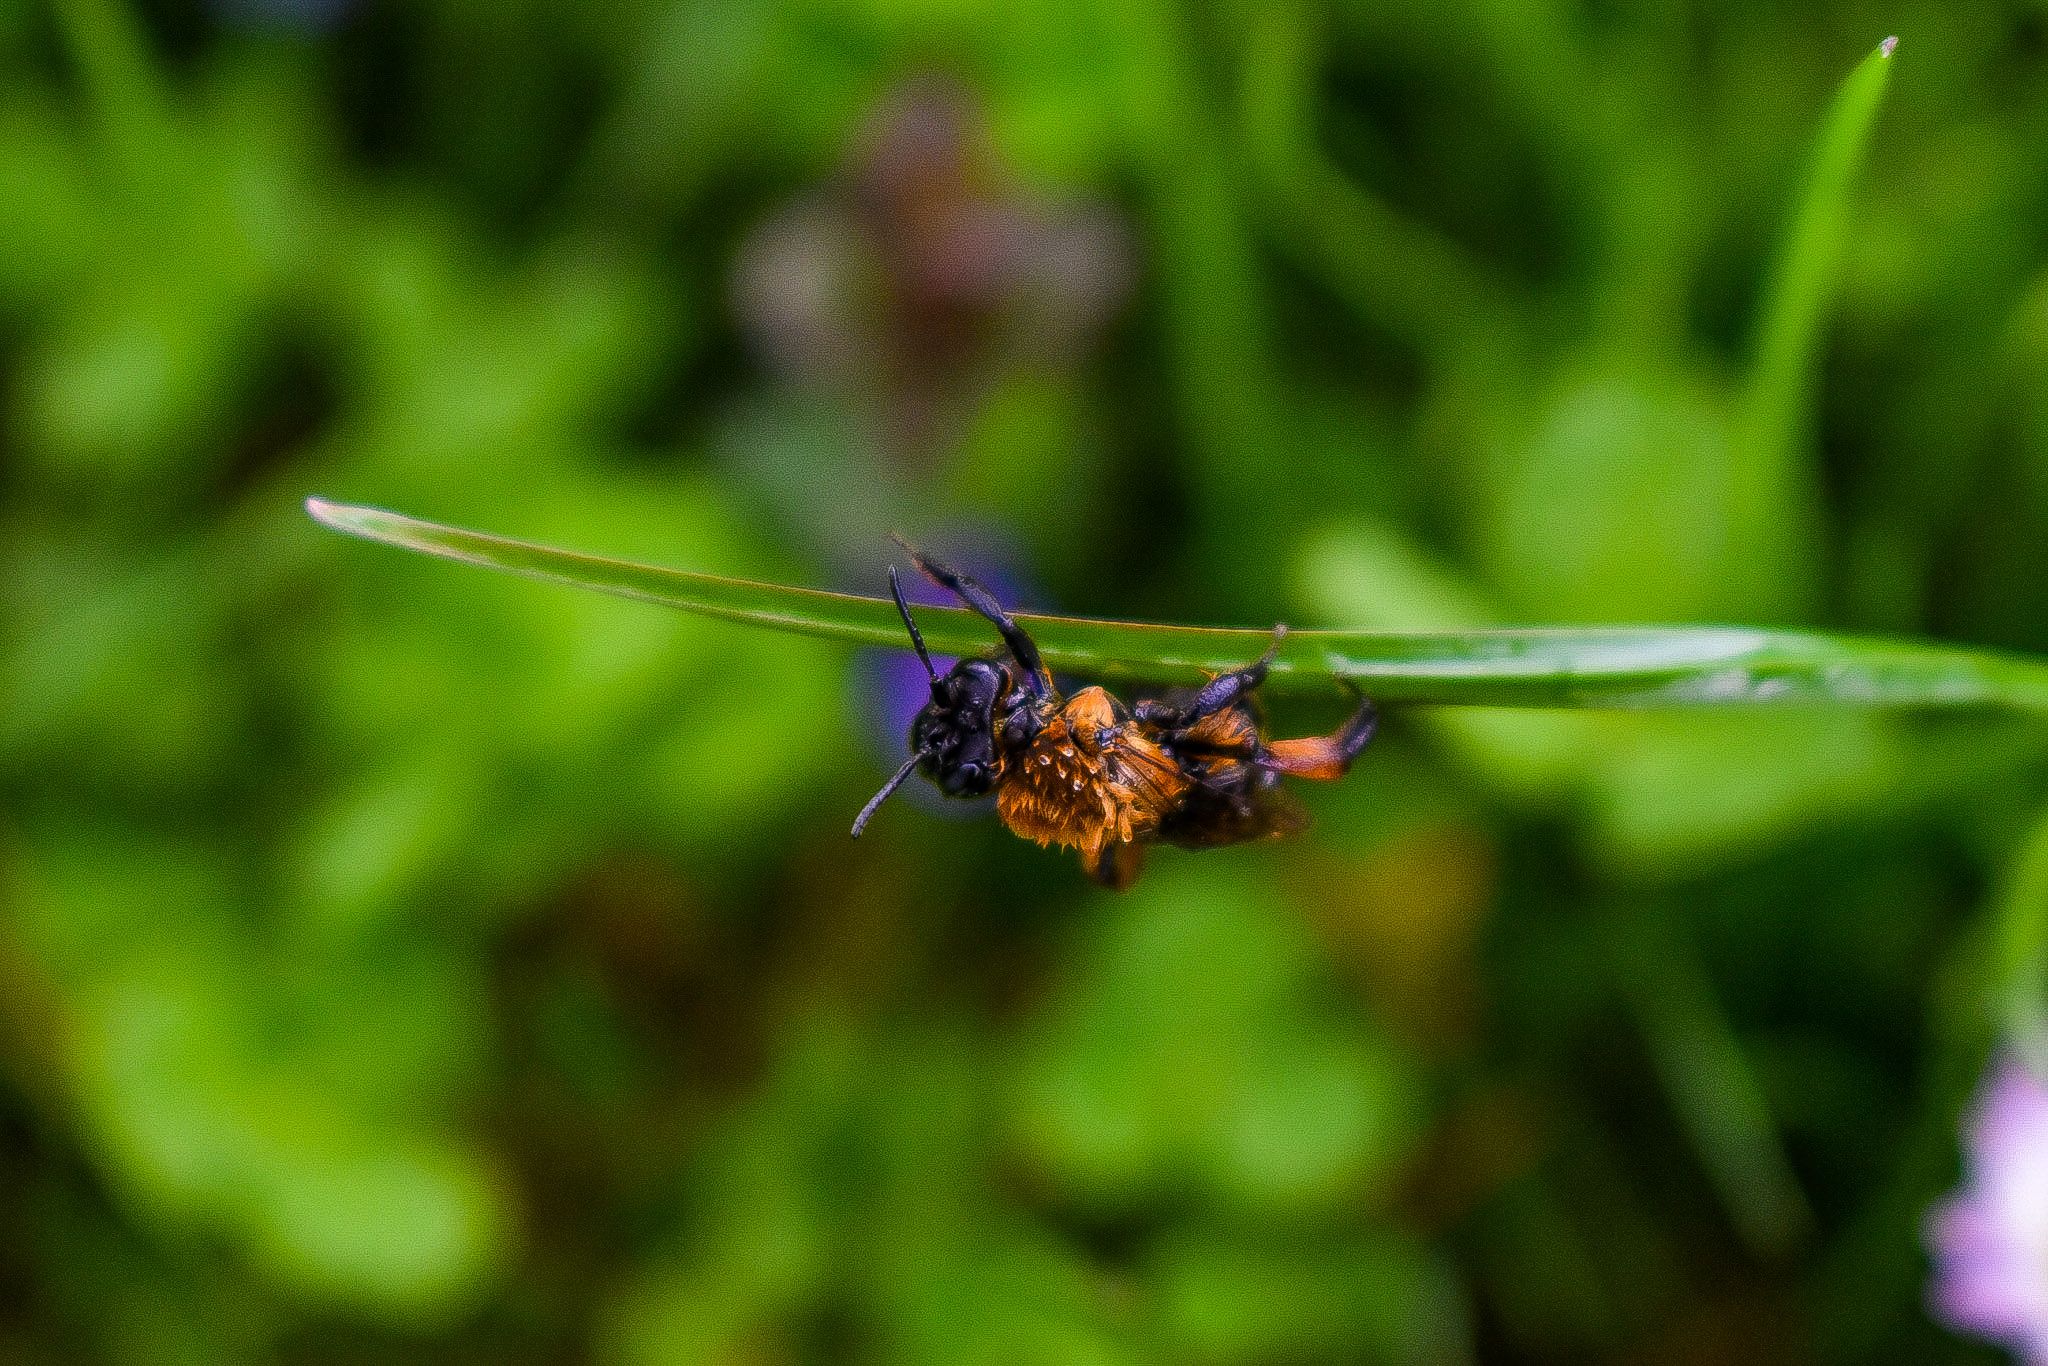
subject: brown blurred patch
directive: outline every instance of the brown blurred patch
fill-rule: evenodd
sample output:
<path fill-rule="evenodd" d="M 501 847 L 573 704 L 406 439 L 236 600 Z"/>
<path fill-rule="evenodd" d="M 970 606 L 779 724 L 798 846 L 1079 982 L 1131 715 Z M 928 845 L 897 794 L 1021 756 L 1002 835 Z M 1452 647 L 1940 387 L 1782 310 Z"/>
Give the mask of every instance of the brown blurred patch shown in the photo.
<path fill-rule="evenodd" d="M 1540 1097 L 1521 1087 L 1504 1085 L 1483 1089 L 1453 1106 L 1444 1116 L 1430 1145 L 1405 1182 L 1402 1203 L 1405 1211 L 1422 1227 L 1441 1228 L 1455 1225 L 1512 1182 L 1530 1174 L 1542 1160 L 1551 1140 Z"/>
<path fill-rule="evenodd" d="M 1389 1024 L 1419 1049 L 1438 1055 L 1459 1051 L 1474 1031 L 1477 1013 L 1473 953 L 1479 929 L 1498 894 L 1498 857 L 1486 833 L 1473 826 L 1448 822 L 1416 826 L 1395 834 L 1362 857 L 1315 868 L 1313 894 L 1304 898 L 1318 931 L 1338 961 L 1363 988 Z"/>

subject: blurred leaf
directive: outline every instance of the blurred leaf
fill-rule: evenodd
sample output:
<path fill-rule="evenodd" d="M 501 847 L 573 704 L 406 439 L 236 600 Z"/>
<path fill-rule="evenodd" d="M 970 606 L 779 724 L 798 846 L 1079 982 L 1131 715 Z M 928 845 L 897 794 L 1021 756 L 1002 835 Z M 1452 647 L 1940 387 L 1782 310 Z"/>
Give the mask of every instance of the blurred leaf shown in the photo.
<path fill-rule="evenodd" d="M 1455 1283 L 1418 1248 L 1393 1233 L 1359 1238 L 1261 1239 L 1238 1228 L 1173 1237 L 1155 1258 L 1163 1324 L 1183 1359 L 1204 1363 L 1349 1360 L 1428 1363 L 1440 1366 L 1470 1358 Z"/>
<path fill-rule="evenodd" d="M 2048 712 L 2048 661 L 1914 641 L 1732 628 L 1590 628 L 1475 631 L 1404 635 L 1323 630 L 1290 632 L 1273 665 L 1273 683 L 1282 688 L 1333 678 L 1357 680 L 1381 700 L 1419 703 L 1583 707 L 1701 706 L 1799 702 L 1892 707 L 1995 707 Z M 906 643 L 892 603 L 881 599 L 764 584 L 595 557 L 427 522 L 380 510 L 311 499 L 306 506 L 315 519 L 336 530 L 419 552 L 723 618 L 842 641 L 900 646 Z M 1266 648 L 1270 632 L 1021 615 L 1051 666 L 1096 676 L 1183 680 L 1239 666 Z M 934 653 L 972 653 L 988 649 L 989 633 L 968 611 L 923 608 L 918 618 Z"/>
<path fill-rule="evenodd" d="M 1320 990 L 1323 968 L 1297 910 L 1248 879 L 1163 868 L 1117 905 L 1093 937 L 1080 972 L 1045 1010 L 1023 1067 L 1017 1125 L 1029 1154 L 1080 1201 L 1113 1207 L 1188 1187 L 1231 1204 L 1256 1209 L 1313 1210 L 1341 1203 L 1384 1177 L 1406 1136 L 1406 1069 L 1390 1044 L 1332 1005 Z"/>
<path fill-rule="evenodd" d="M 300 1069 L 264 1034 L 261 1007 L 245 974 L 223 971 L 218 959 L 162 957 L 146 968 L 110 974 L 91 992 L 78 1017 L 73 1060 L 88 1134 L 122 1194 L 168 1224 L 222 1228 L 284 1285 L 313 1302 L 339 1305 L 402 1321 L 435 1322 L 465 1307 L 495 1273 L 511 1239 L 508 1195 L 478 1154 L 447 1140 L 367 1121 Z"/>
<path fill-rule="evenodd" d="M 1696 872 L 1718 860 L 1762 849 L 1872 807 L 1899 793 L 1925 755 L 1909 746 L 1901 731 L 1869 713 L 1771 714 L 1725 712 L 1638 718 L 1640 724 L 1609 736 L 1596 763 L 1588 765 L 1593 784 L 1588 806 L 1598 854 L 1616 871 Z M 1730 762 L 1735 755 L 1751 756 L 1747 762 Z"/>
<path fill-rule="evenodd" d="M 101 145 L 100 150 L 131 183 L 166 172 L 178 159 L 167 155 L 162 92 L 134 14 L 126 0 L 61 0 L 52 6 L 62 36 L 77 71 Z M 138 191 L 142 185 L 132 183 L 127 188 Z"/>
<path fill-rule="evenodd" d="M 471 834 L 483 804 L 475 753 L 443 743 L 425 747 L 381 772 L 365 771 L 350 789 L 333 794 L 324 808 L 314 813 L 286 864 L 292 903 L 305 928 L 340 940 L 362 933 L 409 902 L 411 892 Z"/>
<path fill-rule="evenodd" d="M 1725 401 L 1715 387 L 1690 369 L 1630 346 L 1565 360 L 1544 392 L 1518 413 L 1515 430 L 1502 442 L 1477 501 L 1483 512 L 1475 528 L 1479 551 L 1504 605 L 1550 621 L 1714 621 L 1727 611 L 1766 612 L 1777 606 L 1769 597 L 1733 595 L 1730 584 L 1747 571 L 1739 562 L 1750 538 L 1747 517 L 1766 514 L 1735 506 L 1730 470 L 1735 457 Z"/>
<path fill-rule="evenodd" d="M 2021 848 L 2001 897 L 1995 931 L 1994 966 L 1991 982 L 1992 1005 L 2012 1034 L 2042 1062 L 2048 1062 L 2048 815 L 2038 820 Z"/>
<path fill-rule="evenodd" d="M 301 1130 L 288 1110 L 271 1115 L 287 1127 L 271 1134 L 244 1195 L 252 1247 L 273 1272 L 311 1299 L 377 1311 L 394 1320 L 428 1328 L 445 1323 L 469 1307 L 497 1274 L 511 1242 L 506 1195 L 493 1169 L 464 1147 L 395 1133 Z"/>

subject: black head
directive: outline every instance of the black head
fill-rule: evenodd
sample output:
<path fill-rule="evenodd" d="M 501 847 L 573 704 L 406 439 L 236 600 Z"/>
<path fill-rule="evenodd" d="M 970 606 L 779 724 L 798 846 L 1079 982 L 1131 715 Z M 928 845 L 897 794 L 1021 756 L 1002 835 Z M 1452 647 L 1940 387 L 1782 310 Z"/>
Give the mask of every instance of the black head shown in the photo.
<path fill-rule="evenodd" d="M 960 661 L 945 677 L 932 679 L 932 699 L 914 719 L 910 734 L 910 747 L 920 758 L 919 769 L 947 795 L 965 797 L 983 796 L 994 788 L 1001 762 L 996 746 L 996 708 L 1009 683 L 1005 670 L 989 659 L 968 659 Z"/>
<path fill-rule="evenodd" d="M 993 790 L 1000 775 L 1001 759 L 997 746 L 998 708 L 1009 688 L 1009 675 L 1003 666 L 990 659 L 964 659 L 943 677 L 937 674 L 900 589 L 895 569 L 888 571 L 891 590 L 904 623 L 931 682 L 932 699 L 916 716 L 909 736 L 912 755 L 857 816 L 852 832 L 857 838 L 874 812 L 913 772 L 921 771 L 948 796 L 977 797 Z M 1015 724 L 1022 715 L 1021 709 L 1004 721 Z"/>

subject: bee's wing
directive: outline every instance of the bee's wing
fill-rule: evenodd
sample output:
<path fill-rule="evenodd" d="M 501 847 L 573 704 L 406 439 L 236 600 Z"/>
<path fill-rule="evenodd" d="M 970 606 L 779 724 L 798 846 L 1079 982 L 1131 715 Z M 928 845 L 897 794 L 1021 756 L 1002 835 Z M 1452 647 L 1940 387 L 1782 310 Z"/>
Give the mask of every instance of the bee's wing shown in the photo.
<path fill-rule="evenodd" d="M 1188 784 L 1187 777 L 1173 760 L 1149 746 L 1129 745 L 1119 750 L 1115 767 L 1116 778 L 1147 808 L 1163 815 L 1173 807 Z"/>
<path fill-rule="evenodd" d="M 1252 794 L 1241 803 L 1224 801 L 1191 803 L 1183 815 L 1163 831 L 1161 837 L 1177 846 L 1190 849 L 1213 848 L 1253 840 L 1292 836 L 1309 828 L 1310 814 L 1292 792 L 1277 786 Z"/>
<path fill-rule="evenodd" d="M 1161 707 L 1175 711 L 1185 711 L 1194 701 L 1199 691 L 1199 686 L 1177 686 L 1141 701 L 1140 708 L 1148 705 Z"/>

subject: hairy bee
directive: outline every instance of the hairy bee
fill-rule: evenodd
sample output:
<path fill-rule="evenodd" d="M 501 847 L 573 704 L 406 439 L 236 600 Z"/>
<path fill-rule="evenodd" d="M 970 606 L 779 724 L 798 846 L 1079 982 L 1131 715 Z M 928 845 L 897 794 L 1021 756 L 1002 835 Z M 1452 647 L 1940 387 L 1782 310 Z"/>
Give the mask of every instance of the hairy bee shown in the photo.
<path fill-rule="evenodd" d="M 1008 657 L 964 658 L 942 677 L 935 668 L 892 568 L 889 588 L 931 683 L 931 698 L 911 725 L 909 758 L 861 811 L 851 829 L 857 839 L 880 804 L 919 770 L 948 797 L 995 796 L 999 815 L 1010 831 L 1041 844 L 1075 848 L 1090 876 L 1107 887 L 1125 888 L 1136 879 L 1149 843 L 1202 849 L 1294 833 L 1307 823 L 1301 807 L 1278 784 L 1282 775 L 1330 781 L 1343 775 L 1374 734 L 1377 712 L 1363 696 L 1346 724 L 1327 736 L 1268 740 L 1253 701 L 1286 630 L 1276 627 L 1273 648 L 1245 667 L 1129 708 L 1101 686 L 1089 686 L 1066 697 L 1058 690 L 1033 641 L 980 584 L 904 545 L 921 571 L 995 626 Z"/>

